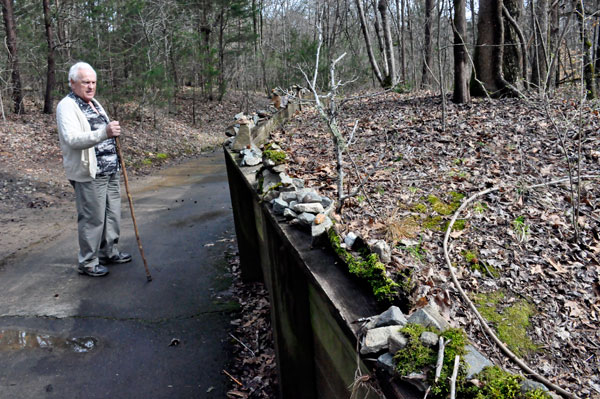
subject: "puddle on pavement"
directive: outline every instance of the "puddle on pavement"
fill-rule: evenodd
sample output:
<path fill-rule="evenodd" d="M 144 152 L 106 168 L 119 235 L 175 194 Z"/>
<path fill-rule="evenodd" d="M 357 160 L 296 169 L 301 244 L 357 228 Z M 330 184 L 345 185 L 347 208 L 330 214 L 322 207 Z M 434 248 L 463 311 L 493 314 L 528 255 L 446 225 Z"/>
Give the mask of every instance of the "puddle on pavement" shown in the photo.
<path fill-rule="evenodd" d="M 76 353 L 86 353 L 91 352 L 97 348 L 98 344 L 98 340 L 93 337 L 83 337 L 67 338 L 21 330 L 0 330 L 0 351 L 14 351 L 39 349 L 52 350 L 64 350 Z"/>
<path fill-rule="evenodd" d="M 171 167 L 162 171 L 153 181 L 141 188 L 136 190 L 136 193 L 142 193 L 150 191 L 154 191 L 160 188 L 167 187 L 175 187 L 193 184 L 208 183 L 218 182 L 227 180 L 226 170 L 223 162 L 214 163 L 208 162 L 209 159 L 200 158 L 200 159 L 190 161 L 184 164 Z"/>
<path fill-rule="evenodd" d="M 202 213 L 202 214 L 190 217 L 185 217 L 187 218 L 181 220 L 177 220 L 169 224 L 172 226 L 179 228 L 187 226 L 192 226 L 196 223 L 201 223 L 209 221 L 217 218 L 223 216 L 231 214 L 231 210 L 216 210 L 218 211 L 208 212 Z"/>

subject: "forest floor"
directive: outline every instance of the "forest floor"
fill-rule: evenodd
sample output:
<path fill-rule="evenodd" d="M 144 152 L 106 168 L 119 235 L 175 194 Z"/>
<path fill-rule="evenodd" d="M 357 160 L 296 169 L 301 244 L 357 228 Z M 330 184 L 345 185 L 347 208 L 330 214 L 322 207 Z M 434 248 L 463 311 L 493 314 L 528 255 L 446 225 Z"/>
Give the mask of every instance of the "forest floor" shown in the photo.
<path fill-rule="evenodd" d="M 390 275 L 401 283 L 408 272 L 412 274 L 409 298 L 412 306 L 418 307 L 434 300 L 454 326 L 464 328 L 477 347 L 497 364 L 514 371 L 518 369 L 483 332 L 475 316 L 458 294 L 444 257 L 443 243 L 447 225 L 462 201 L 487 189 L 492 191 L 477 197 L 461 211 L 449 237 L 449 256 L 460 284 L 504 342 L 539 374 L 581 397 L 600 398 L 600 121 L 597 102 L 580 108 L 578 101 L 554 99 L 547 107 L 542 100 L 503 99 L 499 100 L 476 99 L 469 105 L 457 105 L 448 101 L 444 128 L 440 96 L 391 93 L 349 101 L 339 108 L 338 121 L 347 140 L 356 120 L 359 124 L 345 155 L 346 193 L 362 186 L 356 196 L 345 201 L 337 226 L 342 236 L 351 231 L 365 239 L 385 239 L 392 247 L 392 261 L 387 266 Z M 333 141 L 315 109 L 307 109 L 271 137 L 288 153 L 290 176 L 304 178 L 307 185 L 332 198 L 337 198 L 337 175 Z M 583 176 L 580 192 L 573 193 L 568 180 L 554 181 L 569 177 L 567 158 L 573 167 L 579 157 L 580 165 L 570 173 Z M 576 240 L 573 219 L 578 226 L 579 236 Z"/>
<path fill-rule="evenodd" d="M 39 110 L 23 115 L 9 115 L 5 122 L 0 121 L 0 223 L 2 230 L 0 237 L 0 267 L 7 265 L 20 251 L 55 233 L 50 230 L 59 224 L 52 222 L 73 218 L 75 210 L 73 190 L 64 175 L 55 119 L 53 115 L 44 115 Z M 266 95 L 258 93 L 233 93 L 225 96 L 222 102 L 209 101 L 196 104 L 196 124 L 192 123 L 191 99 L 187 96 L 178 97 L 177 114 L 159 113 L 155 116 L 150 110 L 140 113 L 135 104 L 121 107 L 119 119 L 122 127 L 121 139 L 127 170 L 130 180 L 143 175 L 151 175 L 157 170 L 213 150 L 219 151 L 226 137 L 224 133 L 226 127 L 233 122 L 235 114 L 239 112 L 249 113 L 261 109 L 268 110 L 269 100 Z M 237 253 L 234 249 L 227 257 L 234 280 L 233 292 L 240 303 L 240 313 L 232 323 L 230 336 L 234 350 L 231 368 L 243 386 L 239 386 L 232 378 L 230 397 L 273 398 L 277 388 L 274 353 L 270 325 L 268 297 L 260 284 L 248 285 L 241 283 Z M 255 352 L 248 352 L 247 346 L 253 347 Z M 252 320 L 251 325 L 239 321 Z M 254 353 L 261 358 L 253 358 Z"/>

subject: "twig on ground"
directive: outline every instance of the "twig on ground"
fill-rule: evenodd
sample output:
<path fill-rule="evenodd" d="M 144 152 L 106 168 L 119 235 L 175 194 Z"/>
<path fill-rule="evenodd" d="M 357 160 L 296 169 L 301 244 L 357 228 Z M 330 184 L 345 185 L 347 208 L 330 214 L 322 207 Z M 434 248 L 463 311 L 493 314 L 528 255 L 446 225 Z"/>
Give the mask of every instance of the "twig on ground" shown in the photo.
<path fill-rule="evenodd" d="M 224 374 L 225 374 L 233 381 L 240 386 L 243 386 L 243 384 L 229 373 L 225 370 L 222 370 Z"/>
<path fill-rule="evenodd" d="M 247 350 L 251 353 L 253 357 L 257 357 L 256 356 L 255 352 L 251 349 L 244 343 L 236 337 L 233 334 L 229 333 L 230 336 L 239 343 Z"/>

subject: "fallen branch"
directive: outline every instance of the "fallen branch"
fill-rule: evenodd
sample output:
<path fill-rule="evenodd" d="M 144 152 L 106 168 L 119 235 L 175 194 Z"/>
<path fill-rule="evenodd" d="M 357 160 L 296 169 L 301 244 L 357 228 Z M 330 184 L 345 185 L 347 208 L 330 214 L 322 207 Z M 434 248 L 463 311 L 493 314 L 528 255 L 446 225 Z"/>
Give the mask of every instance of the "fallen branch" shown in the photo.
<path fill-rule="evenodd" d="M 224 374 L 225 374 L 233 381 L 240 386 L 243 386 L 243 384 L 229 373 L 225 370 L 222 370 Z"/>
<path fill-rule="evenodd" d="M 450 382 L 450 399 L 455 399 L 456 395 L 456 382 L 458 374 L 459 367 L 460 361 L 460 356 L 456 355 L 452 374 Z"/>
<path fill-rule="evenodd" d="M 436 384 L 439 379 L 443 366 L 445 347 L 450 341 L 450 340 L 446 341 L 443 337 L 439 337 L 438 352 L 438 356 L 437 360 L 436 367 L 434 382 Z"/>
<path fill-rule="evenodd" d="M 256 356 L 255 352 L 251 349 L 245 344 L 240 340 L 230 333 L 229 334 L 230 336 L 239 343 L 252 354 L 253 357 L 257 357 Z"/>
<path fill-rule="evenodd" d="M 444 256 L 453 282 L 461 297 L 478 319 L 484 331 L 504 353 L 508 357 L 523 370 L 532 377 L 563 396 L 568 398 L 579 399 L 576 395 L 567 391 L 561 387 L 553 383 L 535 371 L 513 353 L 496 335 L 486 321 L 481 315 L 460 284 L 456 275 L 449 256 L 448 243 L 453 226 L 458 218 L 459 214 L 465 209 L 467 205 L 476 199 L 492 192 L 498 191 L 502 188 L 508 188 L 516 186 L 496 186 L 476 193 L 464 201 L 455 212 L 448 225 L 443 243 Z M 548 186 L 570 181 L 569 177 L 529 186 L 525 189 L 531 189 Z M 600 178 L 600 175 L 589 175 L 580 177 L 581 179 Z"/>

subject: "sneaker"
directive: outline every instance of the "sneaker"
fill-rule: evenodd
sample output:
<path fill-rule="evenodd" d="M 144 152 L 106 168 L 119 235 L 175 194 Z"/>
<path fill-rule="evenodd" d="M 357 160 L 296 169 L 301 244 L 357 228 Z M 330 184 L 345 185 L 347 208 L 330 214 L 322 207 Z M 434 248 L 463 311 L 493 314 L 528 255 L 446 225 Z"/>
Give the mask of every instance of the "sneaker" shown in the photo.
<path fill-rule="evenodd" d="M 101 265 L 85 266 L 79 265 L 78 270 L 79 274 L 86 275 L 94 277 L 99 277 L 107 275 L 109 272 L 107 268 Z"/>
<path fill-rule="evenodd" d="M 116 255 L 110 258 L 100 257 L 98 262 L 102 265 L 111 264 L 120 264 L 129 262 L 132 260 L 132 256 L 129 254 L 125 252 L 120 252 Z"/>

